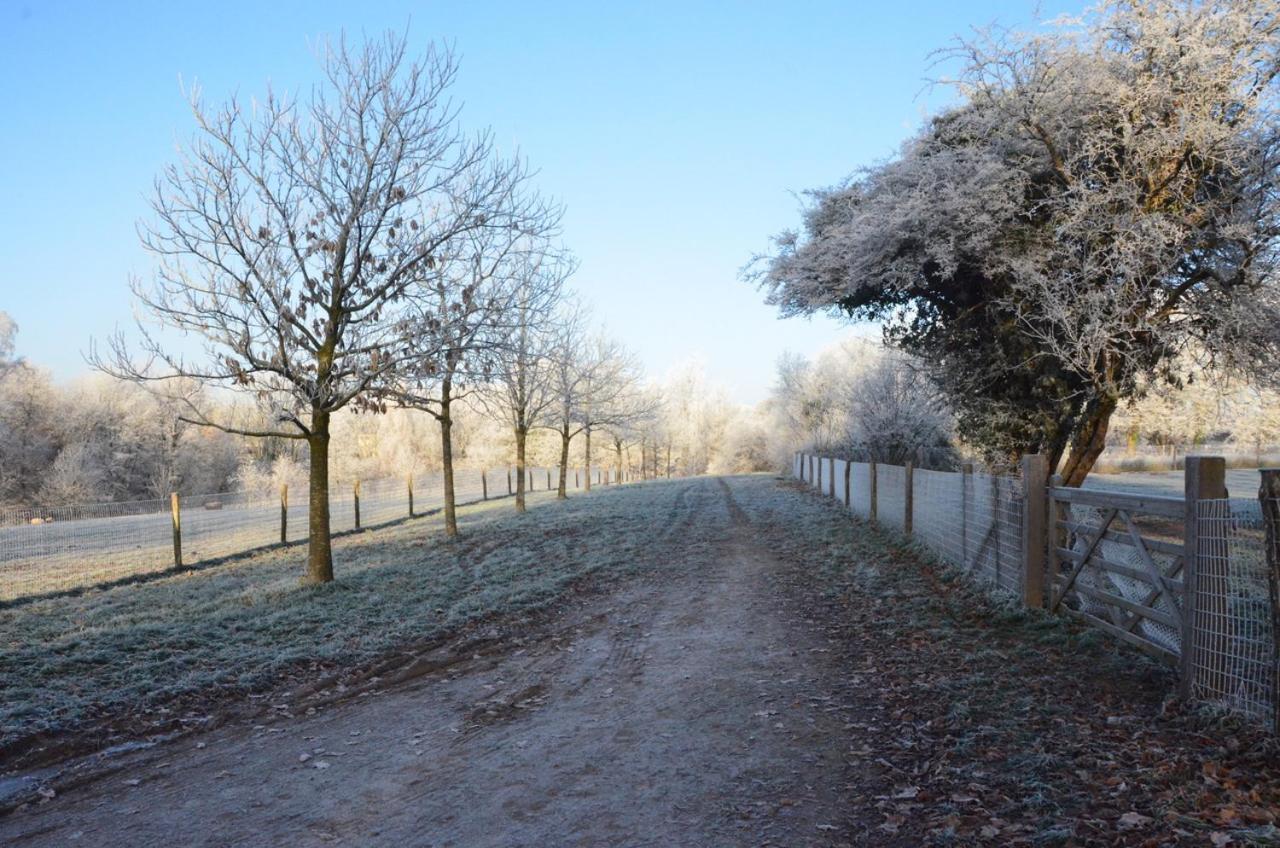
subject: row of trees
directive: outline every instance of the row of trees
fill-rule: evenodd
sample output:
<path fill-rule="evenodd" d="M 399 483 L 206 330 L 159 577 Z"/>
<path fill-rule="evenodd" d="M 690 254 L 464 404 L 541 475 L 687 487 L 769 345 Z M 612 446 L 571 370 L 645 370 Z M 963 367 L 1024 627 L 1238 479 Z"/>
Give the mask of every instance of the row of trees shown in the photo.
<path fill-rule="evenodd" d="M 1207 367 L 1269 381 L 1280 338 L 1280 288 L 1276 284 L 1279 154 L 1280 0 L 1106 0 L 1084 18 L 1031 38 L 996 30 L 960 44 L 945 57 L 958 64 L 959 104 L 937 116 L 891 162 L 863 170 L 841 185 L 812 193 L 802 232 L 787 232 L 747 272 L 787 314 L 828 311 L 883 322 L 887 341 L 921 361 L 955 413 L 958 435 L 999 461 L 1026 452 L 1045 452 L 1070 485 L 1080 485 L 1106 444 L 1112 417 L 1124 403 L 1160 385 L 1180 385 Z"/>
<path fill-rule="evenodd" d="M 528 434 L 543 426 L 561 431 L 564 455 L 573 436 L 607 423 L 618 435 L 639 424 L 652 411 L 639 390 L 639 373 L 620 350 L 587 339 L 580 312 L 566 305 L 565 285 L 576 264 L 558 243 L 561 208 L 534 189 L 532 172 L 520 158 L 499 155 L 488 132 L 465 133 L 448 93 L 458 69 L 451 50 L 432 46 L 420 60 L 408 57 L 405 37 L 391 35 L 353 47 L 341 40 L 322 50 L 324 81 L 305 101 L 271 92 L 248 108 L 234 100 L 216 110 L 205 107 L 197 90 L 190 96 L 198 131 L 194 141 L 158 180 L 143 244 L 159 259 L 154 281 L 133 283 L 134 294 L 162 330 L 140 326 L 141 356 L 121 334 L 92 356 L 95 365 L 109 374 L 147 385 L 179 408 L 178 420 L 244 437 L 304 443 L 309 464 L 309 582 L 333 579 L 329 526 L 330 460 L 335 416 L 351 411 L 379 415 L 398 408 L 425 411 L 439 423 L 447 534 L 457 534 L 453 480 L 453 425 L 460 400 L 503 422 L 513 436 L 516 466 L 524 472 Z M 252 399 L 258 413 L 250 422 L 227 416 L 217 390 L 226 388 Z M 524 474 L 519 472 L 516 509 L 525 509 Z M 200 339 L 204 351 L 193 355 L 181 337 Z"/>

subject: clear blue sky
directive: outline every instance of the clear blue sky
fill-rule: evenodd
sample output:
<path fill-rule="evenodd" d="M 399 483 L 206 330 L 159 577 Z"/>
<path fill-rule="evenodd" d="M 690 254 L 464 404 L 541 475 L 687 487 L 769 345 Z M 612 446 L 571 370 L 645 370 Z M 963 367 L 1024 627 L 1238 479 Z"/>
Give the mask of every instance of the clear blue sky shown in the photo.
<path fill-rule="evenodd" d="M 286 90 L 308 85 L 317 75 L 312 45 L 318 36 L 409 28 L 411 41 L 452 40 L 463 58 L 457 94 L 469 126 L 489 125 L 506 148 L 517 146 L 541 172 L 540 187 L 567 204 L 566 241 L 583 260 L 577 284 L 612 330 L 636 350 L 656 377 L 693 356 L 741 402 L 761 400 L 783 350 L 813 353 L 849 330 L 830 319 L 780 321 L 753 288 L 737 279 L 739 269 L 776 231 L 796 224 L 799 190 L 831 184 L 860 166 L 888 157 L 943 95 L 924 91 L 930 51 L 977 24 L 1031 25 L 1033 5 L 1025 0 L 743 3 L 313 2 L 75 2 L 0 0 L 0 86 L 5 98 L 0 147 L 0 307 L 20 323 L 20 352 L 65 380 L 83 372 L 88 340 L 132 324 L 127 278 L 149 274 L 150 263 L 134 232 L 153 177 L 193 128 L 178 81 L 199 81 L 208 100 L 261 93 L 267 80 Z M 1043 7 L 1043 18 L 1080 9 L 1079 0 L 1062 0 L 1063 7 Z"/>

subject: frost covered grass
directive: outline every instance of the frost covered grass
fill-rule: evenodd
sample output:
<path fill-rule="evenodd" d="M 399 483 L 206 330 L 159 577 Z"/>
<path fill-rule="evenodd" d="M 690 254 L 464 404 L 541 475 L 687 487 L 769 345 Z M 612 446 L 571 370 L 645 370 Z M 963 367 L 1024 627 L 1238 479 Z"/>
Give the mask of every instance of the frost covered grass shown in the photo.
<path fill-rule="evenodd" d="M 508 499 L 460 509 L 461 539 L 449 542 L 436 515 L 335 540 L 336 583 L 315 587 L 301 586 L 306 546 L 270 551 L 214 568 L 68 597 L 47 599 L 0 612 L 0 752 L 35 733 L 66 731 L 126 714 L 159 713 L 200 696 L 264 690 L 293 670 L 362 664 L 400 647 L 444 636 L 486 615 L 531 609 L 552 601 L 576 580 L 592 574 L 621 575 L 659 567 L 674 559 L 672 548 L 681 543 L 662 535 L 662 520 L 693 508 L 699 499 L 720 498 L 709 481 L 680 481 L 605 488 L 558 503 L 550 493 L 531 496 L 529 513 L 516 515 Z"/>

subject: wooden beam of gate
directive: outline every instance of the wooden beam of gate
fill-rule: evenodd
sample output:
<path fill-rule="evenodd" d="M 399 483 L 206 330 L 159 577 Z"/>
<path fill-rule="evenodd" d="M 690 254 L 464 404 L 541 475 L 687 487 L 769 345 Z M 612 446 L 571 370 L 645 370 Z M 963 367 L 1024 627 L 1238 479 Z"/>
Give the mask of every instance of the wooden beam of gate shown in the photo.
<path fill-rule="evenodd" d="M 1180 629 L 1182 625 L 1182 612 L 1176 600 L 1176 595 L 1168 578 L 1155 562 L 1147 550 L 1141 535 L 1137 529 L 1130 514 L 1125 513 L 1124 518 L 1129 535 L 1142 563 L 1158 586 L 1170 595 L 1172 608 Z M 1155 599 L 1147 602 L 1149 606 Z"/>
<path fill-rule="evenodd" d="M 1064 584 L 1055 589 L 1053 602 L 1050 608 L 1050 612 L 1056 612 L 1062 601 L 1075 582 L 1080 573 L 1096 549 L 1118 512 L 1118 508 L 1113 508 L 1108 511 L 1104 520 L 1099 526 L 1097 535 L 1093 537 L 1084 553 L 1073 567 Z"/>

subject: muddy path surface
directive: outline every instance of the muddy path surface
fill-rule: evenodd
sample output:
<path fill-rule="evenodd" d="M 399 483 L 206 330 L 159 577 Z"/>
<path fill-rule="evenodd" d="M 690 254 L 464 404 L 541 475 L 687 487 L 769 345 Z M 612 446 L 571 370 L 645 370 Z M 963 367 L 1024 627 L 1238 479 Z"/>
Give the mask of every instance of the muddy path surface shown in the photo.
<path fill-rule="evenodd" d="M 106 845 L 689 846 L 854 844 L 858 827 L 850 818 L 849 708 L 838 695 L 845 684 L 823 629 L 805 615 L 782 579 L 795 567 L 779 560 L 736 496 L 745 488 L 775 487 L 771 479 L 687 480 L 667 512 L 654 516 L 647 552 L 655 567 L 607 587 L 576 595 L 526 629 L 442 661 L 420 661 L 395 684 L 364 686 L 338 701 L 320 699 L 258 724 L 235 723 L 114 759 L 105 772 L 0 819 L 0 843 L 16 845 Z"/>

